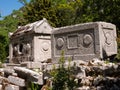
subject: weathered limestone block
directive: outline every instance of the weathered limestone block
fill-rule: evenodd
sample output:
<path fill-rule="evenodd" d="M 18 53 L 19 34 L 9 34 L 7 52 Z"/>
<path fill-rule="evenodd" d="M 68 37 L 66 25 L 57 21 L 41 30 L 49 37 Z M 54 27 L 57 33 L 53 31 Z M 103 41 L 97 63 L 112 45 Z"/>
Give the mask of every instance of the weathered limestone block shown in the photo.
<path fill-rule="evenodd" d="M 102 61 L 100 62 L 104 64 L 100 65 L 102 64 L 98 64 L 98 65 L 93 63 L 93 62 L 90 61 L 90 63 L 89 61 L 87 66 L 84 66 L 87 68 L 85 69 L 87 77 L 88 75 L 92 76 L 90 75 L 97 75 L 95 76 L 99 75 L 110 76 L 118 76 L 120 72 L 120 66 L 117 62 L 116 64 L 114 63 L 107 63 L 104 61 L 105 62 Z M 94 64 L 91 64 L 92 63 Z"/>
<path fill-rule="evenodd" d="M 82 66 L 79 67 L 78 66 L 74 72 L 76 71 L 77 75 L 76 73 L 76 77 L 81 79 L 82 78 L 86 77 L 85 68 Z"/>
<path fill-rule="evenodd" d="M 0 90 L 2 90 L 2 85 L 0 83 Z"/>
<path fill-rule="evenodd" d="M 86 65 L 91 66 L 99 66 L 97 65 L 102 66 L 104 63 L 104 61 L 99 60 L 101 59 L 95 58 L 92 60 L 88 61 L 88 64 Z"/>
<path fill-rule="evenodd" d="M 4 66 L 6 68 L 12 69 L 14 66 L 20 66 L 20 64 L 10 63 L 5 63 Z"/>
<path fill-rule="evenodd" d="M 0 76 L 0 84 L 8 83 L 8 82 L 7 78 L 3 77 Z"/>
<path fill-rule="evenodd" d="M 42 70 L 42 63 L 40 62 L 23 62 L 22 61 L 21 66 L 26 67 L 31 69 L 40 68 L 38 69 Z"/>
<path fill-rule="evenodd" d="M 19 86 L 8 84 L 5 88 L 5 90 L 20 90 Z"/>
<path fill-rule="evenodd" d="M 35 83 L 37 83 L 41 85 L 43 84 L 43 74 L 38 72 L 33 71 L 26 68 L 20 67 L 14 67 L 15 72 L 17 72 L 19 77 L 26 79 Z"/>
<path fill-rule="evenodd" d="M 114 24 L 103 22 L 92 22 L 90 23 L 78 24 L 76 25 L 63 27 L 54 29 L 53 33 L 52 34 L 52 53 L 53 63 L 57 63 L 58 61 L 61 56 L 61 51 L 64 51 L 65 57 L 66 58 L 70 58 L 70 56 L 72 60 L 86 60 L 84 61 L 93 60 L 91 59 L 96 58 L 103 59 L 117 54 L 117 50 L 116 33 L 116 26 Z"/>
<path fill-rule="evenodd" d="M 73 90 L 90 90 L 90 87 L 88 86 L 84 86 L 80 87 Z"/>
<path fill-rule="evenodd" d="M 23 87 L 25 86 L 25 80 L 18 77 L 10 76 L 9 75 L 8 80 L 9 82 L 15 85 Z"/>
<path fill-rule="evenodd" d="M 2 68 L 0 68 L 0 76 L 4 76 L 4 69 Z"/>
<path fill-rule="evenodd" d="M 13 76 L 17 77 L 19 75 L 16 73 L 12 73 L 12 77 Z"/>
<path fill-rule="evenodd" d="M 16 72 L 12 69 L 8 68 L 4 68 L 4 76 L 7 77 L 10 75 L 11 75 Z"/>
<path fill-rule="evenodd" d="M 85 86 L 91 86 L 93 81 L 93 77 L 87 76 L 89 77 L 83 77 L 81 80 L 80 85 Z"/>
<path fill-rule="evenodd" d="M 103 81 L 104 79 L 104 77 L 100 76 L 99 76 L 95 78 L 93 82 L 93 85 L 96 86 L 100 85 Z"/>

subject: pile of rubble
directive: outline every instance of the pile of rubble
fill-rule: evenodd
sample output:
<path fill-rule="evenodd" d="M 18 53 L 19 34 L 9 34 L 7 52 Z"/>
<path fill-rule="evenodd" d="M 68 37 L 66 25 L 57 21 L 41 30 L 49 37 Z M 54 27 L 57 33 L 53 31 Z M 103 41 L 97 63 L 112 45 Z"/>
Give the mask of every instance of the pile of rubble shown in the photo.
<path fill-rule="evenodd" d="M 43 75 L 40 71 L 39 73 L 29 69 L 22 67 L 14 67 L 13 69 L 7 68 L 1 68 L 0 71 L 0 90 L 24 90 L 28 89 L 26 88 L 30 86 L 27 85 L 31 82 L 37 84 L 41 85 L 43 84 L 42 80 L 43 82 Z"/>
<path fill-rule="evenodd" d="M 80 65 L 76 67 L 79 67 L 79 71 L 77 77 L 78 75 L 77 79 L 81 82 L 79 82 L 80 87 L 76 90 L 120 90 L 120 63 L 113 63 L 105 61 L 101 61 L 96 59 L 96 60 L 89 61 L 88 63 L 79 63 Z"/>
<path fill-rule="evenodd" d="M 80 87 L 74 90 L 120 90 L 120 63 L 113 63 L 105 61 L 97 60 L 99 59 L 95 59 L 88 62 L 78 61 L 74 61 L 70 62 L 71 67 L 74 67 L 74 71 L 76 79 L 75 79 L 78 83 Z M 32 70 L 22 67 L 13 67 L 13 69 L 7 68 L 1 68 L 0 71 L 0 90 L 26 90 L 27 86 L 29 82 L 32 82 L 36 84 L 42 85 L 44 84 L 43 80 L 46 76 L 49 80 L 49 75 L 47 76 L 46 72 L 51 70 L 53 65 L 49 63 L 44 66 L 43 72 L 36 72 Z M 65 65 L 66 66 L 68 67 L 68 62 L 66 62 Z M 56 64 L 56 68 L 58 65 L 59 64 Z"/>

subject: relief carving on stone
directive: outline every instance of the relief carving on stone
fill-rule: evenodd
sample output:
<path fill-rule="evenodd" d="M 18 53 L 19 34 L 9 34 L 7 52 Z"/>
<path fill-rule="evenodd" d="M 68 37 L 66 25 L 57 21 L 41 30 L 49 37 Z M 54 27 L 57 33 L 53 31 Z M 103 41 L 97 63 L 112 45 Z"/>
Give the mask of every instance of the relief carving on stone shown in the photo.
<path fill-rule="evenodd" d="M 76 34 L 72 35 L 68 35 L 67 38 L 67 45 L 68 49 L 74 49 L 78 48 L 78 35 Z"/>
<path fill-rule="evenodd" d="M 56 43 L 57 45 L 55 46 L 59 49 L 60 49 L 64 46 L 65 42 L 64 44 L 64 39 L 60 37 L 60 38 L 57 39 Z"/>
<path fill-rule="evenodd" d="M 90 46 L 93 41 L 92 36 L 89 34 L 85 34 L 83 37 L 83 46 L 87 48 Z"/>
<path fill-rule="evenodd" d="M 49 43 L 45 41 L 41 44 L 42 50 L 44 52 L 45 52 L 49 50 Z"/>

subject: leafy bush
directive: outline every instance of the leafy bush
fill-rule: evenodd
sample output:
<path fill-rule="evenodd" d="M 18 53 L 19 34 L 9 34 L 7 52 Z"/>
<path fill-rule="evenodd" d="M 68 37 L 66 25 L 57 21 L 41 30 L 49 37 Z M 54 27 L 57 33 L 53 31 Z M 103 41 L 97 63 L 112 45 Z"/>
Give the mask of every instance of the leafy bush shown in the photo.
<path fill-rule="evenodd" d="M 62 52 L 61 58 L 59 60 L 59 68 L 57 69 L 56 70 L 55 66 L 51 72 L 51 76 L 53 77 L 53 85 L 52 90 L 73 90 L 76 86 L 77 88 L 77 83 L 75 82 L 75 78 L 72 67 L 70 67 L 70 61 L 69 59 L 69 64 L 67 68 L 64 67 L 65 63 L 64 52 Z"/>

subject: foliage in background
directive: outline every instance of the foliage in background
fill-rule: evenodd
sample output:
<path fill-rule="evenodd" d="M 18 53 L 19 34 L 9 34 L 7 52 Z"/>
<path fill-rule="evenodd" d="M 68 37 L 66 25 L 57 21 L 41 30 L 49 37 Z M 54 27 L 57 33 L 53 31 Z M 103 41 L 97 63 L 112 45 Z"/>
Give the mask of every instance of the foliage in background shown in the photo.
<path fill-rule="evenodd" d="M 0 36 L 0 62 L 4 62 L 4 61 L 6 58 L 8 54 L 6 51 L 8 51 L 8 43 L 5 36 L 1 35 Z"/>
<path fill-rule="evenodd" d="M 24 7 L 23 10 L 24 19 L 26 20 L 26 24 L 29 23 L 34 22 L 39 20 L 43 20 L 41 19 L 46 18 L 52 26 L 55 26 L 55 22 L 57 22 L 55 10 L 55 7 L 52 6 L 52 4 L 51 0 L 31 0 L 31 2 Z"/>
<path fill-rule="evenodd" d="M 21 20 L 22 22 L 22 15 L 21 11 L 16 11 L 14 10 L 12 14 L 8 16 L 4 17 L 4 19 L 2 20 L 0 20 L 0 61 L 2 61 L 3 62 L 8 55 L 9 50 L 8 52 L 9 47 L 8 49 L 9 40 L 8 33 L 10 32 L 14 32 L 16 30 L 20 23 Z"/>
<path fill-rule="evenodd" d="M 86 17 L 91 17 L 89 18 L 93 20 L 91 21 L 104 21 L 112 23 L 116 25 L 117 25 L 118 30 L 116 31 L 119 31 L 120 30 L 120 26 L 119 22 L 120 24 L 120 19 L 119 15 L 120 11 L 120 4 L 119 6 L 120 0 L 83 0 L 83 6 L 81 10 L 82 10 L 83 14 L 84 15 L 86 16 L 82 18 L 84 19 Z M 81 12 L 82 11 L 78 12 L 81 13 Z"/>
<path fill-rule="evenodd" d="M 40 20 L 44 18 L 46 18 L 52 26 L 57 27 L 65 26 L 68 25 L 75 24 L 76 14 L 76 10 L 82 6 L 81 0 L 75 0 L 77 1 L 69 0 L 31 0 L 31 1 L 28 5 L 27 3 L 23 9 L 23 13 L 25 21 L 26 19 L 26 24 L 28 23 L 32 23 L 32 22 Z"/>
<path fill-rule="evenodd" d="M 59 68 L 56 69 L 55 66 L 51 72 L 51 76 L 53 77 L 53 85 L 52 90 L 72 90 L 77 87 L 77 83 L 75 82 L 74 69 L 73 71 L 72 66 L 71 68 L 69 63 L 69 65 L 66 69 L 65 67 L 65 63 L 64 52 L 62 52 L 61 57 L 59 61 Z M 70 59 L 69 62 L 70 64 Z"/>

